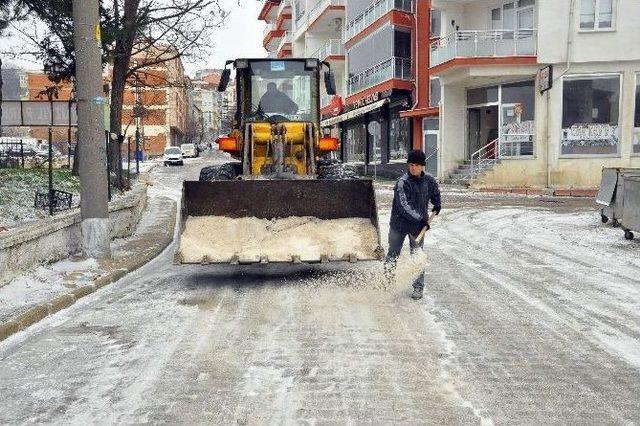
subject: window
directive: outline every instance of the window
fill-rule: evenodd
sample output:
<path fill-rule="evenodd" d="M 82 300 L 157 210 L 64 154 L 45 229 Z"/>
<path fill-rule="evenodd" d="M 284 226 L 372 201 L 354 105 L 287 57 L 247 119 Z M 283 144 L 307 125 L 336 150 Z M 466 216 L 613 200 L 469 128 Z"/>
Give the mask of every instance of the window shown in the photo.
<path fill-rule="evenodd" d="M 580 5 L 580 30 L 602 30 L 613 29 L 614 25 L 614 4 L 615 0 L 581 0 Z"/>
<path fill-rule="evenodd" d="M 498 103 L 498 93 L 499 89 L 498 86 L 493 86 L 491 87 L 487 87 L 472 89 L 467 90 L 467 105 L 475 105 L 491 103 Z"/>
<path fill-rule="evenodd" d="M 348 123 L 346 126 L 345 137 L 345 162 L 363 162 L 365 161 L 366 127 L 362 118 Z"/>
<path fill-rule="evenodd" d="M 579 77 L 566 77 L 563 81 L 563 105 L 561 155 L 617 155 L 619 147 L 619 119 L 620 75 L 609 76 Z"/>
<path fill-rule="evenodd" d="M 535 133 L 535 82 L 534 80 L 504 85 L 501 88 L 502 93 L 501 98 L 502 103 L 501 108 L 500 139 L 501 137 L 500 155 L 508 157 L 526 156 L 530 156 L 534 154 Z"/>
<path fill-rule="evenodd" d="M 440 81 L 438 77 L 431 77 L 430 80 L 429 103 L 429 107 L 436 107 L 439 105 L 441 97 L 441 92 Z"/>
<path fill-rule="evenodd" d="M 408 149 L 410 142 L 409 119 L 400 117 L 400 110 L 405 109 L 406 108 L 395 108 L 390 110 L 390 123 L 389 146 L 389 160 L 392 161 L 403 160 L 407 158 L 408 153 Z"/>
<path fill-rule="evenodd" d="M 640 154 L 640 72 L 636 76 L 636 85 L 635 104 L 634 127 L 634 135 L 632 153 L 635 154 Z"/>
<path fill-rule="evenodd" d="M 441 31 L 441 11 L 437 9 L 431 9 L 430 20 L 430 37 L 433 38 L 440 37 Z"/>
<path fill-rule="evenodd" d="M 491 10 L 491 15 L 492 29 L 501 29 L 502 27 L 502 12 L 501 8 L 496 8 Z"/>

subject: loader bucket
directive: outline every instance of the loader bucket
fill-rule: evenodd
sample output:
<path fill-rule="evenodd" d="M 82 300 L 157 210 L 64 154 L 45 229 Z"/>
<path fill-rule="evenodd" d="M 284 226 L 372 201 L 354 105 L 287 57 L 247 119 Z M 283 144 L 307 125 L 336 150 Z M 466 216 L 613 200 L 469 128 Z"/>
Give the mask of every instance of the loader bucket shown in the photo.
<path fill-rule="evenodd" d="M 382 260 L 384 253 L 381 246 L 374 187 L 371 180 L 309 180 L 244 180 L 222 181 L 184 181 L 183 191 L 180 245 L 175 255 L 175 263 L 225 263 L 240 264 L 263 263 L 318 263 L 338 261 Z"/>

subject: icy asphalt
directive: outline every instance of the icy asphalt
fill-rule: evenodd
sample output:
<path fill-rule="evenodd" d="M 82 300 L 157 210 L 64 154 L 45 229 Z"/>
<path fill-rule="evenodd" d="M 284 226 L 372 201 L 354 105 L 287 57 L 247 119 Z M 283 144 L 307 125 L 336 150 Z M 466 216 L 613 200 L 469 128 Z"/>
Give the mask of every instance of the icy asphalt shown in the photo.
<path fill-rule="evenodd" d="M 145 267 L 0 344 L 0 424 L 48 423 L 65 424 L 163 423 L 198 424 L 390 424 L 640 424 L 640 245 L 624 240 L 620 230 L 601 225 L 592 205 L 584 201 L 474 195 L 452 190 L 445 193 L 444 209 L 427 238 L 428 280 L 423 301 L 415 302 L 408 297 L 415 263 L 406 258 L 397 285 L 384 285 L 378 265 L 296 269 L 172 266 L 173 246 Z M 185 167 L 156 168 L 150 178 L 149 195 L 167 195 L 179 200 L 181 180 L 196 178 L 200 167 L 212 158 L 190 160 Z M 378 193 L 385 241 L 391 192 L 383 186 Z"/>

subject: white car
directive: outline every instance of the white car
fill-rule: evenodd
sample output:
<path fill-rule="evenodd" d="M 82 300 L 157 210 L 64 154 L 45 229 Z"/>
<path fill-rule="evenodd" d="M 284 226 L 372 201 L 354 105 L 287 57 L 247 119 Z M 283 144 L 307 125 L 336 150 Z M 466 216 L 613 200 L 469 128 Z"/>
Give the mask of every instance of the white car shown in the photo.
<path fill-rule="evenodd" d="M 164 161 L 164 167 L 172 164 L 184 165 L 183 157 L 183 153 L 179 147 L 172 146 L 165 148 L 163 159 Z"/>
<path fill-rule="evenodd" d="M 195 144 L 190 143 L 186 143 L 181 145 L 181 150 L 184 158 L 185 157 L 197 157 L 199 153 L 197 149 L 196 148 Z"/>

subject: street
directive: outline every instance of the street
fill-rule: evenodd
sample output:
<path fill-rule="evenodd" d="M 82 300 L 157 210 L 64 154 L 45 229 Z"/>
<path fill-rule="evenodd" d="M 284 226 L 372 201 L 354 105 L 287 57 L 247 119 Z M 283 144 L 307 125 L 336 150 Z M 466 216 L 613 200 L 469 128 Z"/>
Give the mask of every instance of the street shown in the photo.
<path fill-rule="evenodd" d="M 148 265 L 0 344 L 0 424 L 43 423 L 70 424 L 138 423 L 223 424 L 357 424 L 361 423 L 454 424 L 628 424 L 640 421 L 640 261 L 636 255 L 637 243 L 623 240 L 619 231 L 602 224 L 592 203 L 576 199 L 492 196 L 445 189 L 442 212 L 427 235 L 425 253 L 413 259 L 403 255 L 396 284 L 385 284 L 380 263 L 365 263 L 354 266 L 179 266 L 171 264 L 176 242 Z M 200 168 L 223 154 L 185 161 L 185 167 L 156 167 L 149 176 L 149 195 L 179 198 L 182 179 L 196 179 Z M 389 182 L 378 187 L 382 239 L 386 243 L 392 189 Z M 411 277 L 427 262 L 425 298 L 417 302 L 409 299 Z"/>

